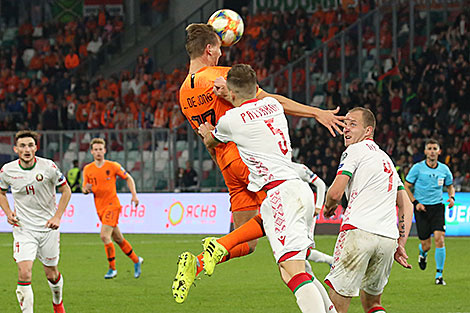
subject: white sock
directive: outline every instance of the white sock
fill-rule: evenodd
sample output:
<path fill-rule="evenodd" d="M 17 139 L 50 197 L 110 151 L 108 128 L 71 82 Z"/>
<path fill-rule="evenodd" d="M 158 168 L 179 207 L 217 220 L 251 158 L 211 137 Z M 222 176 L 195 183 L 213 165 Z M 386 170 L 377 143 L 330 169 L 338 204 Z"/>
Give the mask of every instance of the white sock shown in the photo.
<path fill-rule="evenodd" d="M 325 310 L 323 301 L 320 293 L 313 283 L 307 283 L 296 290 L 295 294 L 297 301 L 297 303 L 302 313 L 326 313 Z"/>
<path fill-rule="evenodd" d="M 55 284 L 51 283 L 48 279 L 48 281 L 52 294 L 52 300 L 54 304 L 60 304 L 62 301 L 62 297 L 63 281 L 63 277 L 59 272 L 59 277 L 60 275 L 58 282 Z"/>
<path fill-rule="evenodd" d="M 337 313 L 336 309 L 335 309 L 334 305 L 329 297 L 327 292 L 321 282 L 317 279 L 313 273 L 313 271 L 309 261 L 305 261 L 306 272 L 312 276 L 313 278 L 313 283 L 315 286 L 319 291 L 322 297 L 324 305 L 325 305 L 325 311 L 328 313 Z"/>
<path fill-rule="evenodd" d="M 310 254 L 308 258 L 308 259 L 317 263 L 327 263 L 331 266 L 333 262 L 333 257 L 314 249 L 310 249 Z"/>
<path fill-rule="evenodd" d="M 326 290 L 320 281 L 313 275 L 313 283 L 320 293 L 321 296 L 323 300 L 323 302 L 325 306 L 325 311 L 328 313 L 337 313 L 336 309 L 335 309 L 334 305 L 329 297 L 327 292 Z"/>
<path fill-rule="evenodd" d="M 31 285 L 18 285 L 16 291 L 17 298 L 20 305 L 21 311 L 24 313 L 33 313 L 34 298 L 33 291 Z"/>

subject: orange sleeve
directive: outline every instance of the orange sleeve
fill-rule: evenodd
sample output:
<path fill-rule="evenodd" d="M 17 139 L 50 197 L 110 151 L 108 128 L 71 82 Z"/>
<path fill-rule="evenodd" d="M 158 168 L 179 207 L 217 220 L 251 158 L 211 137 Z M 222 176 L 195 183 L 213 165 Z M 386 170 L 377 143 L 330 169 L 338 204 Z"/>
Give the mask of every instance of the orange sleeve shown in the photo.
<path fill-rule="evenodd" d="M 89 169 L 88 165 L 86 165 L 83 170 L 82 187 L 82 189 L 84 189 L 86 185 L 87 184 L 89 183 L 88 179 L 88 175 Z"/>
<path fill-rule="evenodd" d="M 116 162 L 112 162 L 113 165 L 115 169 L 115 175 L 116 175 L 123 179 L 127 179 L 129 175 L 127 171 L 125 170 L 123 166 Z"/>

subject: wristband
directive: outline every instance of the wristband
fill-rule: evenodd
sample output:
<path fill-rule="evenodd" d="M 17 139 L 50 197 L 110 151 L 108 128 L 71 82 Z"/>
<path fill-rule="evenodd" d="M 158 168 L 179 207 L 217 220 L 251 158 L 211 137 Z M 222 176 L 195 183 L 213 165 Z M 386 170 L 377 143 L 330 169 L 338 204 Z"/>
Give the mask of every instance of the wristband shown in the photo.
<path fill-rule="evenodd" d="M 412 202 L 414 206 L 418 206 L 416 205 L 419 204 L 419 201 L 415 199 L 413 202 Z"/>
<path fill-rule="evenodd" d="M 455 197 L 453 196 L 452 196 L 449 198 L 455 201 Z"/>

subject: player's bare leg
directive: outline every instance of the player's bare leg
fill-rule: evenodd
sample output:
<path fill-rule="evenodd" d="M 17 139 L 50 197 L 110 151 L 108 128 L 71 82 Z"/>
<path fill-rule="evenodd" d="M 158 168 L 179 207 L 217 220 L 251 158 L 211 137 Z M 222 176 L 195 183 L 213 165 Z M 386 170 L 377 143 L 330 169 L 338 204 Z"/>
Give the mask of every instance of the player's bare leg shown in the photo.
<path fill-rule="evenodd" d="M 33 313 L 34 297 L 31 285 L 33 261 L 22 261 L 17 263 L 18 271 L 18 283 L 16 291 L 17 298 L 21 308 L 22 312 L 27 313 Z"/>
<path fill-rule="evenodd" d="M 366 292 L 362 290 L 360 292 L 360 297 L 364 312 L 369 313 L 379 313 L 386 312 L 384 308 L 382 307 L 381 302 L 381 294 L 377 295 L 371 295 Z"/>
<path fill-rule="evenodd" d="M 337 293 L 334 289 L 330 288 L 329 291 L 329 296 L 335 307 L 338 313 L 346 313 L 348 310 L 351 301 L 351 297 L 346 297 L 341 295 Z"/>
<path fill-rule="evenodd" d="M 52 299 L 54 311 L 56 313 L 66 313 L 63 305 L 63 282 L 64 284 L 63 278 L 57 267 L 57 266 L 44 266 L 44 270 L 52 293 Z"/>
<path fill-rule="evenodd" d="M 446 285 L 446 283 L 443 278 L 443 272 L 445 261 L 446 256 L 445 241 L 445 232 L 443 231 L 434 231 L 434 234 L 435 248 L 436 246 L 435 253 L 436 268 L 435 283 L 437 285 Z"/>
<path fill-rule="evenodd" d="M 124 253 L 133 261 L 134 265 L 134 276 L 135 278 L 139 278 L 141 274 L 141 266 L 143 262 L 143 258 L 138 256 L 137 256 L 129 242 L 125 239 L 121 232 L 119 227 L 117 225 L 113 230 L 112 234 L 112 238 L 120 247 L 123 252 Z"/>
<path fill-rule="evenodd" d="M 107 225 L 102 225 L 100 235 L 100 237 L 104 244 L 107 257 L 109 263 L 109 267 L 108 271 L 103 278 L 107 279 L 111 279 L 117 276 L 117 271 L 115 265 L 115 248 L 111 238 L 114 228 L 114 227 Z"/>
<path fill-rule="evenodd" d="M 312 281 L 312 276 L 305 271 L 305 260 L 287 260 L 279 263 L 279 267 L 283 281 L 284 281 L 294 294 L 297 300 L 297 304 L 303 313 L 325 313 L 325 306 L 321 294 Z"/>

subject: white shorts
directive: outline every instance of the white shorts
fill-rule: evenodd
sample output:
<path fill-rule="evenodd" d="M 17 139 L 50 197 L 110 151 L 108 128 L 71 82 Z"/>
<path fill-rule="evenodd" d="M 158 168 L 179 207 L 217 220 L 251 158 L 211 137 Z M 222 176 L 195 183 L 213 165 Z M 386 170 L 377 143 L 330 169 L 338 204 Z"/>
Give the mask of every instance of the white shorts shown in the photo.
<path fill-rule="evenodd" d="M 340 231 L 336 244 L 334 254 L 334 261 L 329 274 L 325 277 L 325 282 L 339 294 L 346 297 L 353 297 L 359 295 L 359 290 L 363 290 L 370 295 L 380 295 L 388 281 L 392 266 L 397 245 L 397 240 L 391 238 L 378 235 L 358 229 Z"/>
<path fill-rule="evenodd" d="M 27 261 L 34 261 L 37 257 L 45 266 L 57 266 L 59 260 L 60 248 L 60 232 L 57 230 L 53 230 L 45 232 L 41 232 L 23 229 L 18 227 L 13 227 L 13 235 L 14 239 L 13 246 L 13 256 L 16 262 Z"/>
<path fill-rule="evenodd" d="M 263 202 L 260 210 L 266 234 L 274 254 L 277 263 L 286 260 L 305 260 L 307 249 L 314 246 L 313 236 L 314 230 L 314 199 L 313 194 L 308 184 L 298 179 L 286 181 L 274 188 L 267 191 L 267 196 Z"/>

